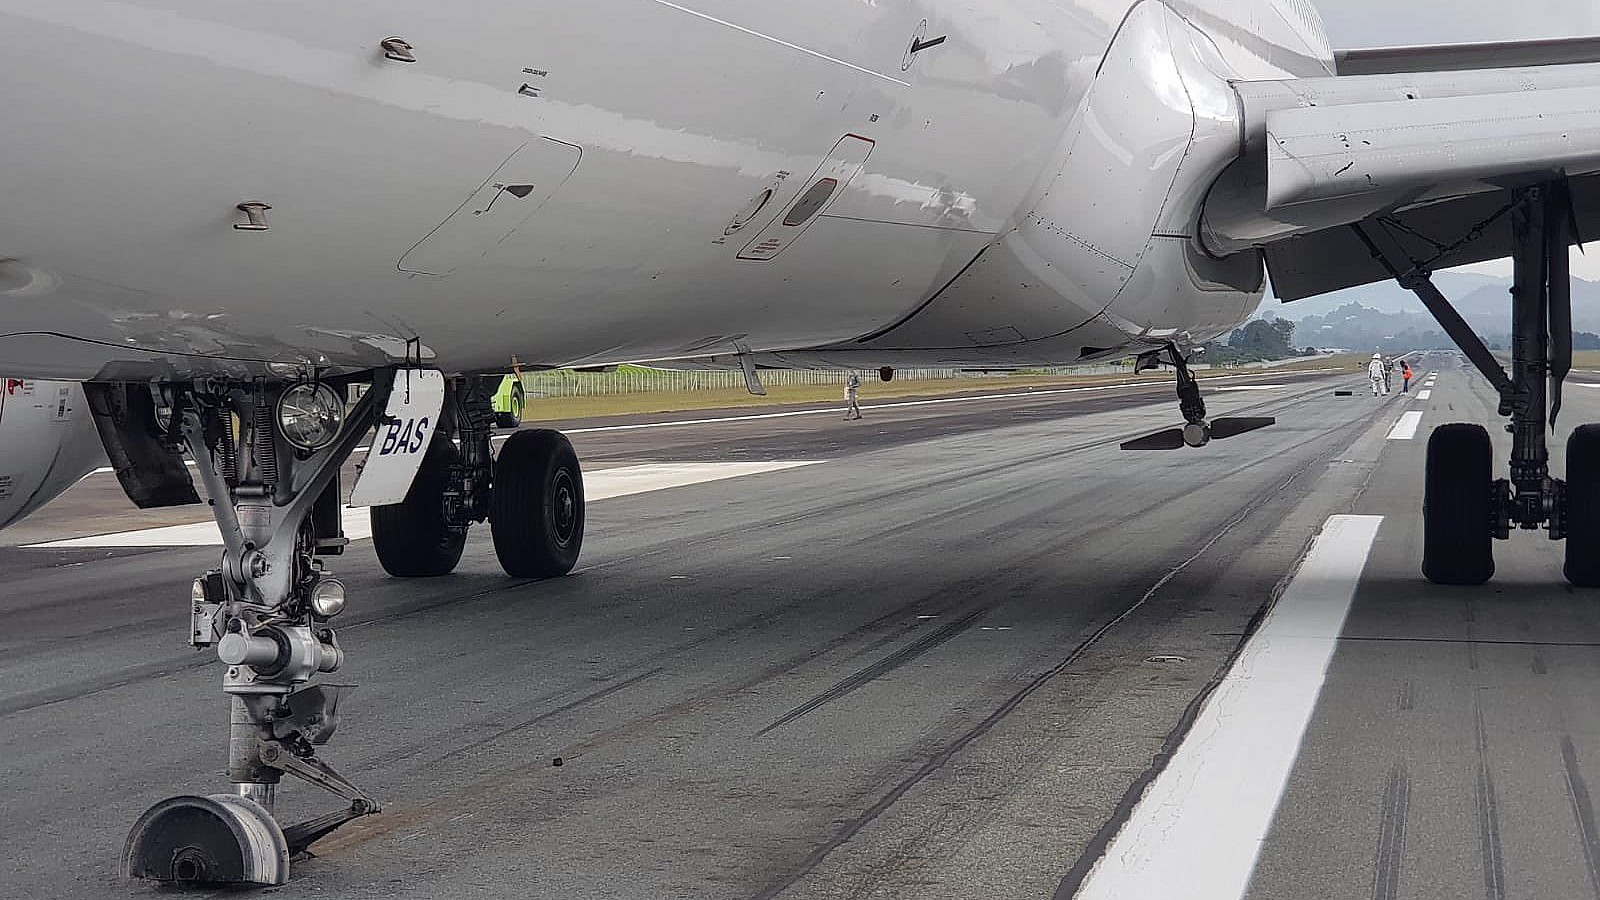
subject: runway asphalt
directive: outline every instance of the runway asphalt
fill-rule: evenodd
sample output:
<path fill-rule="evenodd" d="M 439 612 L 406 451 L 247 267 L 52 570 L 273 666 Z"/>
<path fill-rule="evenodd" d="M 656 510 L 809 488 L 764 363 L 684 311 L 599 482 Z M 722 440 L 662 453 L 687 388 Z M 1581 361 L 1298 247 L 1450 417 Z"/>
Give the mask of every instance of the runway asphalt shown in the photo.
<path fill-rule="evenodd" d="M 769 898 L 1155 896 L 1126 890 L 1142 861 L 1165 862 L 1164 897 L 1237 897 L 1590 896 L 1600 863 L 1586 785 L 1600 779 L 1600 725 L 1584 701 L 1600 660 L 1592 598 L 1560 582 L 1559 547 L 1532 533 L 1500 546 L 1501 578 L 1486 589 L 1431 589 L 1418 576 L 1422 445 L 1435 423 L 1489 419 L 1488 394 L 1449 358 L 1428 401 L 1365 396 L 1360 375 L 1263 376 L 1208 386 L 1214 414 L 1278 415 L 1279 425 L 1190 452 L 1128 453 L 1117 442 L 1177 422 L 1169 392 L 1142 388 L 878 408 L 850 424 L 824 413 L 642 428 L 646 421 L 575 423 L 572 438 L 596 477 L 629 466 L 803 461 L 809 465 L 618 496 L 591 503 L 585 556 L 573 577 L 534 584 L 500 576 L 486 532 L 475 531 L 456 575 L 414 582 L 384 577 L 364 542 L 335 563 L 353 598 L 339 628 L 349 662 L 331 681 L 357 684 L 324 757 L 385 802 L 385 811 L 327 839 L 274 897 Z M 24 549 L 19 544 L 173 523 L 117 507 L 114 480 L 100 475 L 3 537 L 0 579 L 0 897 L 146 897 L 160 892 L 115 880 L 116 858 L 128 826 L 146 806 L 173 793 L 222 791 L 227 709 L 214 659 L 186 648 L 188 580 L 214 562 L 214 548 Z M 1327 683 L 1309 654 L 1277 657 L 1299 690 L 1261 721 L 1247 720 L 1260 636 L 1277 639 L 1298 602 L 1317 610 L 1342 577 L 1354 599 L 1347 625 L 1329 635 Z M 1240 760 L 1211 751 L 1236 739 L 1282 764 L 1281 801 L 1263 762 L 1236 803 L 1189 802 Z M 279 796 L 285 819 L 332 808 L 310 788 L 290 784 Z M 1600 390 L 1572 387 L 1564 422 L 1600 419 Z M 1181 835 L 1186 827 L 1210 843 L 1128 843 L 1141 834 Z M 1405 411 L 1423 412 L 1414 439 L 1387 439 Z M 1328 578 L 1295 576 L 1315 538 L 1307 572 L 1327 559 Z"/>

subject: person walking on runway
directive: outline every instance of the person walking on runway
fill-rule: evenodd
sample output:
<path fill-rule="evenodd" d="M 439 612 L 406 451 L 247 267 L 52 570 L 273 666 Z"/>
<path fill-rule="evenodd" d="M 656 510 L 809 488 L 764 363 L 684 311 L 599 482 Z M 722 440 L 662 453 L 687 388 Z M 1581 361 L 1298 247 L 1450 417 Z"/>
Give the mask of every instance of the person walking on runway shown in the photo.
<path fill-rule="evenodd" d="M 1389 393 L 1384 385 L 1386 371 L 1386 367 L 1381 353 L 1375 353 L 1368 365 L 1368 373 L 1373 395 L 1378 397 L 1381 393 L 1385 394 Z"/>
<path fill-rule="evenodd" d="M 859 419 L 862 417 L 859 405 L 858 398 L 861 380 L 857 372 L 852 371 L 849 375 L 846 382 L 845 398 L 847 405 L 845 420 Z"/>
<path fill-rule="evenodd" d="M 1409 385 L 1413 377 L 1413 371 L 1409 364 L 1406 360 L 1400 360 L 1400 364 L 1402 380 L 1402 393 L 1409 393 Z"/>

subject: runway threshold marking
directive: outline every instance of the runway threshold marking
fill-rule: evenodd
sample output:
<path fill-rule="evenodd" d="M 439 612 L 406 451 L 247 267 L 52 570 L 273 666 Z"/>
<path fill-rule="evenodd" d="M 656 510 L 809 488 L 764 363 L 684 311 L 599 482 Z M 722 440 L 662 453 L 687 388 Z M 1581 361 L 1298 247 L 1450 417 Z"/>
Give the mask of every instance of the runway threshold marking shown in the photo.
<path fill-rule="evenodd" d="M 1283 594 L 1204 705 L 1189 732 L 1075 895 L 1078 900 L 1119 900 L 1168 897 L 1189 900 L 1238 900 L 1244 896 L 1261 847 L 1290 775 L 1346 617 L 1383 517 L 1343 515 L 1330 517 Z"/>
<path fill-rule="evenodd" d="M 643 464 L 592 471 L 584 475 L 585 500 L 595 501 L 640 494 L 671 488 L 810 466 L 822 461 L 799 461 Z M 222 543 L 220 533 L 213 521 L 200 522 L 73 538 L 23 545 L 27 549 L 115 548 L 218 546 Z M 353 541 L 372 537 L 367 507 L 345 507 L 344 534 Z"/>
<path fill-rule="evenodd" d="M 1409 440 L 1414 439 L 1423 415 L 1423 411 L 1416 410 L 1405 412 L 1387 434 L 1387 440 Z"/>

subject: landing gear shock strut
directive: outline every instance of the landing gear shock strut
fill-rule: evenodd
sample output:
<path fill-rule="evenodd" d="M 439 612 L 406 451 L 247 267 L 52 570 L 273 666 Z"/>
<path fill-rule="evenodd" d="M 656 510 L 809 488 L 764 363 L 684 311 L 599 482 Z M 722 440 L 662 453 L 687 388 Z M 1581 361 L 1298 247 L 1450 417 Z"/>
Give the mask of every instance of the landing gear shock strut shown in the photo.
<path fill-rule="evenodd" d="M 1492 219 L 1472 229 L 1470 241 L 1495 219 L 1508 216 L 1514 249 L 1513 260 L 1511 367 L 1509 374 L 1432 282 L 1427 263 L 1411 259 L 1383 219 L 1352 226 L 1372 255 L 1400 285 L 1415 293 L 1461 350 L 1498 391 L 1498 413 L 1508 418 L 1512 445 L 1507 479 L 1486 480 L 1492 450 L 1486 429 L 1470 424 L 1441 426 L 1430 439 L 1424 516 L 1425 534 L 1424 574 L 1433 582 L 1449 584 L 1477 584 L 1488 580 L 1494 570 L 1490 538 L 1507 539 L 1513 527 L 1528 530 L 1545 528 L 1551 540 L 1568 538 L 1568 576 L 1581 585 L 1587 578 L 1574 575 L 1573 555 L 1592 556 L 1596 549 L 1587 523 L 1572 534 L 1567 483 L 1550 475 L 1547 435 L 1561 408 L 1561 386 L 1572 365 L 1572 332 L 1568 249 L 1577 236 L 1568 187 L 1564 180 L 1512 190 L 1509 203 Z M 1569 449 L 1569 478 L 1579 469 L 1586 484 L 1594 480 L 1586 470 L 1593 467 L 1589 445 L 1574 436 L 1580 452 Z"/>
<path fill-rule="evenodd" d="M 380 805 L 318 756 L 317 751 L 336 731 L 340 688 L 310 683 L 318 675 L 338 670 L 345 658 L 331 621 L 344 607 L 344 586 L 326 570 L 322 557 L 341 553 L 339 468 L 382 414 L 395 375 L 379 371 L 366 395 L 336 422 L 343 405 L 335 393 L 310 415 L 321 436 L 309 444 L 302 435 L 285 434 L 281 416 L 287 393 L 297 387 L 271 382 L 207 382 L 185 386 L 169 434 L 188 448 L 205 483 L 225 546 L 220 567 L 197 579 L 193 588 L 191 643 L 214 649 L 225 668 L 222 686 L 232 705 L 227 768 L 234 793 L 170 798 L 149 809 L 129 834 L 122 862 L 125 876 L 164 882 L 217 885 L 275 885 L 287 882 L 289 857 L 350 820 L 379 811 Z M 285 773 L 340 796 L 346 807 L 285 829 L 273 817 L 277 785 Z M 301 390 L 292 396 L 315 398 L 316 391 Z"/>

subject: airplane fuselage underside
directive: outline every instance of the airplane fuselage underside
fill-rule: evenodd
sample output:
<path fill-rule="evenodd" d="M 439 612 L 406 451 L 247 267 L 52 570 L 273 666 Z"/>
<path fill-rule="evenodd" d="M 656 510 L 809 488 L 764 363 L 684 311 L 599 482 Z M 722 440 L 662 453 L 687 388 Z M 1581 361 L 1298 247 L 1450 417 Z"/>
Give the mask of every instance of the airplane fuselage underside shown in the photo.
<path fill-rule="evenodd" d="M 1264 288 L 1254 252 L 1219 262 L 1198 251 L 1192 236 L 1202 194 L 1238 151 L 1238 107 L 1226 80 L 1327 73 L 1329 52 L 1288 0 L 1000 2 L 813 0 L 799 16 L 789 3 L 623 0 L 246 6 L 201 2 L 0 1 L 6 154 L 0 173 L 0 360 L 9 376 L 81 379 L 168 379 L 206 370 L 248 375 L 264 361 L 354 370 L 420 357 L 450 371 L 664 359 L 750 351 L 801 351 L 795 361 L 980 364 L 1067 362 L 1134 346 L 1210 339 L 1249 316 Z"/>

